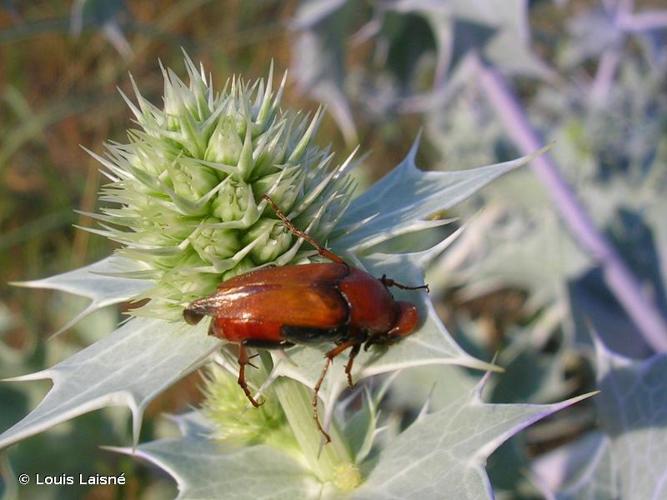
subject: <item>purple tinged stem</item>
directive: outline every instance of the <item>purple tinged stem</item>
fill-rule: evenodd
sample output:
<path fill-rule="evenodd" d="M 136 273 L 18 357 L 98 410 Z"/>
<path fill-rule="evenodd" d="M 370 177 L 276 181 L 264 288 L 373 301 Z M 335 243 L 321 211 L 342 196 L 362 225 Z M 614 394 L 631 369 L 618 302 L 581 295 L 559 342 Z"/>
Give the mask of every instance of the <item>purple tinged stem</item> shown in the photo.
<path fill-rule="evenodd" d="M 591 86 L 590 97 L 594 105 L 599 106 L 603 106 L 607 99 L 611 90 L 613 82 L 620 60 L 620 56 L 617 50 L 612 48 L 607 50 L 601 55 L 594 81 Z"/>
<path fill-rule="evenodd" d="M 653 11 L 648 11 L 635 14 L 620 15 L 616 22 L 619 27 L 625 31 L 636 32 L 644 32 L 650 30 L 666 29 L 667 25 L 667 10 L 657 10 Z"/>
<path fill-rule="evenodd" d="M 649 345 L 659 352 L 667 351 L 667 324 L 654 303 L 643 291 L 640 283 L 627 267 L 613 246 L 605 239 L 560 173 L 550 155 L 546 153 L 533 160 L 531 166 L 535 174 L 548 189 L 561 216 L 580 245 L 601 266 L 607 285 L 635 324 Z M 501 120 L 509 136 L 524 154 L 530 154 L 542 147 L 542 142 L 530 123 L 520 104 L 502 75 L 496 70 L 485 65 L 475 55 L 478 79 L 483 92 Z"/>

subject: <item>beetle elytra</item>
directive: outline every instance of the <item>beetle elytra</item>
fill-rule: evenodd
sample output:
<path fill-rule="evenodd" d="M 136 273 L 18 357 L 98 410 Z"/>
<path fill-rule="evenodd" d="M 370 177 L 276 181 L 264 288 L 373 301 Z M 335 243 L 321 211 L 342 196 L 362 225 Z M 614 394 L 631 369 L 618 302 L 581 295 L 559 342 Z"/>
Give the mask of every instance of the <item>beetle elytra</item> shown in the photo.
<path fill-rule="evenodd" d="M 388 289 L 394 287 L 409 290 L 429 289 L 427 285 L 407 286 L 386 277 L 376 278 L 364 271 L 349 265 L 339 256 L 322 246 L 307 234 L 295 227 L 267 194 L 262 197 L 271 205 L 276 215 L 290 232 L 312 245 L 320 255 L 331 262 L 263 268 L 234 277 L 219 284 L 216 293 L 194 301 L 183 310 L 184 319 L 190 324 L 197 324 L 205 316 L 212 316 L 209 334 L 239 345 L 239 368 L 238 383 L 254 407 L 261 405 L 254 398 L 245 379 L 245 366 L 250 363 L 246 347 L 269 348 L 285 348 L 297 344 L 318 344 L 330 342 L 336 345 L 325 354 L 325 365 L 314 387 L 313 414 L 316 424 L 328 443 L 331 439 L 321 424 L 318 413 L 318 394 L 330 365 L 334 358 L 350 348 L 349 357 L 345 370 L 349 385 L 353 386 L 351 375 L 354 360 L 363 345 L 365 349 L 372 345 L 390 345 L 413 333 L 419 322 L 418 310 L 413 303 L 395 300 Z"/>

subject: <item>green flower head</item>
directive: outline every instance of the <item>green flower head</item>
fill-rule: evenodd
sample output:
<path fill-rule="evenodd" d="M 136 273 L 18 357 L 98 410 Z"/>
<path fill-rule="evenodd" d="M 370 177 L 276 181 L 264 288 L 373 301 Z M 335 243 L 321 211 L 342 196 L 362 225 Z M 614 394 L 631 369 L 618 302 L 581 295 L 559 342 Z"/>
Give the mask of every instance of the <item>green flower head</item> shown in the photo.
<path fill-rule="evenodd" d="M 275 92 L 272 86 L 273 70 L 271 66 L 267 80 L 260 80 L 251 85 L 238 78 L 230 79 L 221 93 L 215 93 L 209 77 L 186 56 L 185 61 L 189 83 L 184 82 L 170 70 L 164 68 L 164 104 L 161 109 L 147 101 L 133 82 L 136 104 L 123 94 L 140 128 L 129 131 L 127 144 L 107 143 L 105 156 L 93 155 L 106 167 L 111 183 L 103 188 L 101 199 L 109 204 L 94 216 L 101 221 L 102 229 L 93 231 L 121 243 L 118 253 L 143 264 L 143 270 L 131 274 L 135 277 L 154 280 L 155 286 L 141 297 L 152 299 L 134 314 L 178 318 L 184 303 L 213 292 L 220 281 L 267 264 L 281 265 L 307 261 L 314 255 L 285 229 L 261 195 L 267 193 L 295 223 L 320 241 L 324 241 L 349 203 L 353 183 L 345 173 L 350 159 L 337 168 L 330 168 L 332 154 L 311 143 L 321 116 L 319 109 L 311 118 L 279 108 L 286 78 Z"/>

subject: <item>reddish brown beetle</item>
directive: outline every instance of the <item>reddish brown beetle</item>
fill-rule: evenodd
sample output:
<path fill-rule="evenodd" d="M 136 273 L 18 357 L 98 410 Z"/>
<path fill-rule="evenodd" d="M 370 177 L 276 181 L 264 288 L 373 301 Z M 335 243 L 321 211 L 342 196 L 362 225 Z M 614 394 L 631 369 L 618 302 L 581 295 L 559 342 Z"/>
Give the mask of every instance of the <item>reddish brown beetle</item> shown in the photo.
<path fill-rule="evenodd" d="M 245 366 L 250 363 L 246 347 L 283 348 L 299 344 L 335 343 L 336 347 L 327 352 L 325 365 L 314 389 L 313 405 L 316 424 L 329 443 L 330 438 L 320 423 L 318 413 L 318 393 L 332 360 L 347 349 L 351 348 L 345 371 L 350 387 L 352 364 L 362 345 L 365 349 L 374 344 L 386 345 L 393 344 L 413 332 L 419 320 L 417 309 L 411 302 L 395 301 L 388 288 L 395 287 L 409 290 L 428 289 L 428 285 L 406 286 L 384 276 L 378 279 L 363 271 L 349 265 L 340 257 L 320 245 L 309 236 L 294 226 L 268 195 L 263 195 L 276 214 L 292 233 L 308 242 L 324 257 L 333 262 L 264 268 L 234 277 L 221 283 L 214 295 L 196 300 L 187 306 L 183 313 L 186 322 L 193 325 L 208 315 L 213 317 L 208 331 L 212 335 L 239 344 L 239 370 L 238 383 L 255 408 L 260 404 L 253 397 L 245 380 Z"/>

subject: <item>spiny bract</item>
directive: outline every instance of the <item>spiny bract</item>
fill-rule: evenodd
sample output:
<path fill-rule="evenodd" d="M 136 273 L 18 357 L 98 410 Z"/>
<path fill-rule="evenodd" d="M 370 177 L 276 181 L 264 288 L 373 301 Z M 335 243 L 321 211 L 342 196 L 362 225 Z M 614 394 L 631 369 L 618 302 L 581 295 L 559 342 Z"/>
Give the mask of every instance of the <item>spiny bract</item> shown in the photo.
<path fill-rule="evenodd" d="M 213 292 L 220 281 L 263 265 L 306 262 L 314 252 L 300 249 L 301 243 L 287 231 L 261 196 L 266 193 L 300 226 L 320 241 L 324 241 L 349 203 L 353 180 L 345 174 L 352 157 L 334 170 L 328 167 L 333 154 L 310 143 L 322 115 L 320 110 L 310 119 L 301 114 L 278 109 L 286 78 L 275 93 L 272 87 L 273 67 L 266 81 L 260 80 L 251 85 L 236 77 L 230 79 L 221 93 L 214 93 L 210 78 L 186 56 L 185 60 L 189 81 L 187 85 L 172 70 L 162 68 L 164 79 L 164 105 L 161 109 L 145 100 L 132 79 L 137 105 L 123 94 L 140 128 L 128 131 L 128 144 L 108 142 L 104 157 L 90 153 L 106 167 L 111 182 L 102 189 L 101 200 L 113 204 L 94 216 L 103 228 L 91 230 L 125 245 L 117 252 L 143 264 L 144 270 L 130 273 L 134 277 L 154 280 L 155 286 L 140 298 L 151 298 L 150 302 L 134 313 L 177 319 L 185 303 Z"/>

